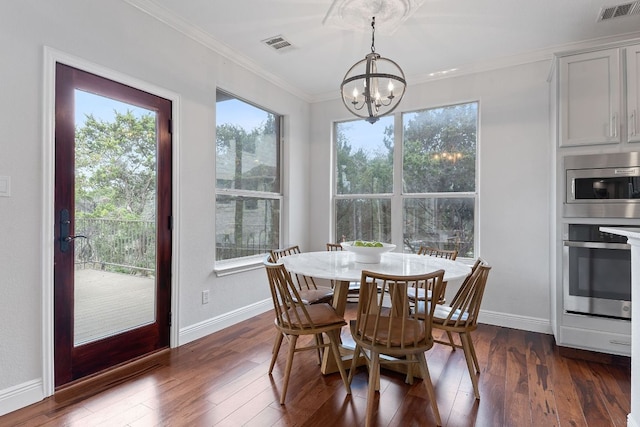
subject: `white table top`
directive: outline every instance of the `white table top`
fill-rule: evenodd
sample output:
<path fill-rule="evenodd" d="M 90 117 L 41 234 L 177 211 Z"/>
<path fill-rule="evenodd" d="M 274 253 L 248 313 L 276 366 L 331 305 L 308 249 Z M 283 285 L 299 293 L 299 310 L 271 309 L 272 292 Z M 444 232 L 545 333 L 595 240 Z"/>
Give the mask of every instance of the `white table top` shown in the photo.
<path fill-rule="evenodd" d="M 279 259 L 290 272 L 322 279 L 353 282 L 361 280 L 361 271 L 365 270 L 392 275 L 417 275 L 429 273 L 441 269 L 445 269 L 444 280 L 451 281 L 466 277 L 471 271 L 471 267 L 459 261 L 452 261 L 447 259 L 423 255 L 389 252 L 382 255 L 380 263 L 372 264 L 355 262 L 355 254 L 347 251 L 318 251 L 289 255 Z"/>

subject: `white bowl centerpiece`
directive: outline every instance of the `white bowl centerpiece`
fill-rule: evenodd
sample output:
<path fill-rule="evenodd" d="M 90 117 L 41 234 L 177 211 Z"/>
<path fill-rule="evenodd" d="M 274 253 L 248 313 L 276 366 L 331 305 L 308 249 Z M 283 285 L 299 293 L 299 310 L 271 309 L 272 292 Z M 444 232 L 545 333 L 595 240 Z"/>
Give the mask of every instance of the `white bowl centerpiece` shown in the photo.
<path fill-rule="evenodd" d="M 355 262 L 372 264 L 380 262 L 383 253 L 391 251 L 395 249 L 397 245 L 378 242 L 372 242 L 357 240 L 352 242 L 342 242 L 341 245 L 343 249 L 355 253 Z"/>

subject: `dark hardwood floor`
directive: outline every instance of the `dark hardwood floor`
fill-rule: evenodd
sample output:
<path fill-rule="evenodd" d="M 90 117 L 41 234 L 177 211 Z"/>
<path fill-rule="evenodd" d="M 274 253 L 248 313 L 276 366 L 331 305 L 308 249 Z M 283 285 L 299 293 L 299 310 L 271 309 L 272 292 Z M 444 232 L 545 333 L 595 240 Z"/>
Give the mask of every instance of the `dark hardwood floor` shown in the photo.
<path fill-rule="evenodd" d="M 266 313 L 176 349 L 167 350 L 140 362 L 135 373 L 129 368 L 121 368 L 122 379 L 114 380 L 108 375 L 75 385 L 39 403 L 1 417 L 0 426 L 357 426 L 364 425 L 367 378 L 366 369 L 360 368 L 352 383 L 352 396 L 347 396 L 338 374 L 321 376 L 314 351 L 296 353 L 286 404 L 278 404 L 286 351 L 284 344 L 272 378 L 267 373 L 275 331 L 272 313 Z M 582 353 L 607 363 L 562 357 L 552 336 L 481 324 L 473 336 L 481 369 L 480 380 L 481 400 L 476 402 L 462 351 L 438 344 L 426 354 L 443 423 L 447 426 L 625 426 L 630 409 L 630 367 L 627 359 Z M 412 386 L 404 383 L 404 376 L 384 370 L 381 376 L 381 392 L 378 398 L 377 426 L 431 426 L 434 422 L 422 382 L 417 379 Z M 356 304 L 349 304 L 348 313 L 353 313 Z M 342 339 L 348 340 L 348 331 L 345 327 Z"/>

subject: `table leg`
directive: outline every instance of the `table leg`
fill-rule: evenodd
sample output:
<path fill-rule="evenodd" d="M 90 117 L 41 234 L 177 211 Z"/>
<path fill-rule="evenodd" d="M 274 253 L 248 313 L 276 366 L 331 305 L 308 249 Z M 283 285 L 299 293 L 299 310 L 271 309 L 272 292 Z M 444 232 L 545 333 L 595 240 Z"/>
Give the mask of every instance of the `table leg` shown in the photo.
<path fill-rule="evenodd" d="M 349 282 L 347 281 L 336 281 L 335 283 L 333 301 L 333 307 L 340 316 L 344 316 L 347 301 Z M 321 367 L 321 372 L 326 375 L 331 373 L 338 372 L 338 368 L 335 359 L 330 351 L 324 351 Z M 339 345 L 340 350 L 343 362 L 346 369 L 351 368 L 351 356 L 353 349 L 348 349 L 341 345 Z"/>

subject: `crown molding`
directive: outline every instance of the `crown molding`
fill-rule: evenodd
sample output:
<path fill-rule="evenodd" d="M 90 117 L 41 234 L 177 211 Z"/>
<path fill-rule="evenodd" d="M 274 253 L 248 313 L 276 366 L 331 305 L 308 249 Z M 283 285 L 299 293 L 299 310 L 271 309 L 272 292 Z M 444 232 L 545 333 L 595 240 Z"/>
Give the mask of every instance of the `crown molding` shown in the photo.
<path fill-rule="evenodd" d="M 290 84 L 287 81 L 276 75 L 266 71 L 250 58 L 234 50 L 225 44 L 212 37 L 206 32 L 175 15 L 169 10 L 160 6 L 151 0 L 123 0 L 124 2 L 154 18 L 229 60 L 243 67 L 295 96 L 304 100 L 310 103 L 313 102 L 314 97 L 309 94 Z"/>

